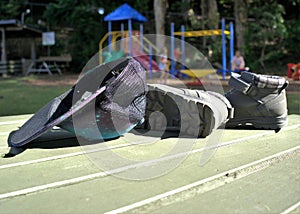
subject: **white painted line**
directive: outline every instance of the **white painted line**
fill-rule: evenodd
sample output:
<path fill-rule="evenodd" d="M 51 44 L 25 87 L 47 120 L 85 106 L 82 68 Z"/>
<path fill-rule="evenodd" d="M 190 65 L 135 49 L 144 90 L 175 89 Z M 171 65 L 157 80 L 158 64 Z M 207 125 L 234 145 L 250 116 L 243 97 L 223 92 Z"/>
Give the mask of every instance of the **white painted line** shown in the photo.
<path fill-rule="evenodd" d="M 15 167 L 22 166 L 39 163 L 66 158 L 93 153 L 103 151 L 120 148 L 127 147 L 144 143 L 144 141 L 139 141 L 141 142 L 134 142 L 128 143 L 112 146 L 105 147 L 94 149 L 87 150 L 83 151 L 70 153 L 66 154 L 49 157 L 32 160 L 25 161 L 21 162 L 13 163 L 4 165 L 0 165 L 0 169 L 3 169 Z M 0 149 L 3 148 L 5 148 L 6 149 L 10 147 L 0 147 Z M 144 140 L 147 141 L 148 143 L 148 140 Z"/>
<path fill-rule="evenodd" d="M 92 174 L 85 176 L 83 176 L 71 179 L 60 181 L 44 185 L 37 186 L 16 191 L 2 194 L 0 194 L 0 199 L 3 199 L 18 196 L 27 194 L 39 191 L 57 187 L 74 184 L 77 183 L 84 181 L 90 180 L 95 178 L 99 178 L 108 175 L 104 173 L 106 172 L 102 172 L 98 173 Z"/>
<path fill-rule="evenodd" d="M 45 162 L 59 159 L 72 157 L 76 156 L 81 155 L 98 152 L 99 151 L 103 151 L 111 149 L 120 148 L 124 147 L 137 145 L 144 142 L 135 143 L 137 142 L 132 142 L 130 143 L 122 144 L 118 146 L 102 148 L 98 149 L 89 150 L 60 155 L 44 158 L 32 160 L 21 162 L 3 165 L 1 166 L 0 164 L 0 169 L 4 169 L 14 167 Z M 203 148 L 198 149 L 188 152 L 183 153 L 179 153 L 175 155 L 164 157 L 165 159 L 162 158 L 162 160 L 167 160 L 183 156 L 188 154 L 192 154 L 204 151 L 205 150 L 209 150 L 233 144 L 242 142 L 243 141 L 254 139 L 261 137 L 275 134 L 275 132 L 271 131 L 267 131 L 262 133 L 250 136 L 235 140 L 227 142 L 222 143 L 214 146 Z M 300 127 L 300 124 L 290 126 L 286 127 L 281 131 L 285 131 L 294 129 Z M 0 147 L 0 149 L 3 148 L 9 148 L 7 147 Z M 148 139 L 144 141 L 148 142 Z"/>
<path fill-rule="evenodd" d="M 221 173 L 204 179 L 198 181 L 181 187 L 161 194 L 152 197 L 132 204 L 113 210 L 106 213 L 107 214 L 111 214 L 122 213 L 144 206 L 153 203 L 171 196 L 185 191 L 190 190 L 204 184 L 214 180 L 216 180 L 239 171 L 243 171 L 254 166 L 263 164 L 265 164 L 260 167 L 255 167 L 253 171 L 249 170 L 248 173 L 245 173 L 244 176 L 238 177 L 241 178 L 254 173 L 263 169 L 273 164 L 268 165 L 266 162 L 276 158 L 279 158 L 290 153 L 297 152 L 295 151 L 300 150 L 300 146 L 296 146 L 296 147 L 280 152 L 262 159 L 246 164 L 230 170 Z M 226 183 L 230 183 L 228 182 L 224 182 L 224 186 Z"/>
<path fill-rule="evenodd" d="M 175 155 L 172 155 L 152 160 L 126 166 L 102 172 L 79 177 L 71 179 L 56 182 L 48 184 L 32 187 L 24 189 L 6 193 L 2 194 L 0 194 L 0 199 L 10 198 L 39 191 L 62 186 L 69 185 L 81 182 L 90 180 L 92 179 L 104 177 L 109 175 L 119 173 L 128 170 L 141 167 L 146 166 L 152 165 L 166 160 L 170 160 L 175 158 L 189 154 L 192 154 L 206 150 L 213 149 L 217 147 L 221 147 L 233 144 L 234 143 L 242 142 L 246 140 L 253 139 L 267 135 L 271 133 L 275 134 L 275 132 L 265 132 L 263 133 L 247 137 L 232 141 L 226 142 L 217 146 L 208 147 L 195 150 L 194 150 L 190 152 L 179 153 Z M 289 130 L 300 126 L 300 124 L 299 124 L 292 126 L 286 128 L 289 128 L 284 130 Z"/>
<path fill-rule="evenodd" d="M 299 202 L 293 205 L 287 209 L 282 212 L 281 214 L 288 214 L 295 210 L 296 209 L 300 206 L 300 200 Z"/>
<path fill-rule="evenodd" d="M 32 164 L 40 163 L 48 161 L 56 160 L 64 158 L 72 157 L 96 152 L 125 147 L 131 146 L 138 145 L 142 142 L 138 143 L 137 143 L 133 142 L 135 143 L 127 143 L 115 146 L 109 147 L 100 148 L 96 149 L 77 152 L 66 154 L 49 157 L 32 160 L 14 163 L 4 165 L 0 165 L 0 169 L 3 169 L 27 165 Z M 259 134 L 250 136 L 244 138 L 231 141 L 219 144 L 214 146 L 203 148 L 193 150 L 188 152 L 180 153 L 162 158 L 160 159 L 163 160 L 167 160 L 172 159 L 178 157 L 184 156 L 188 154 L 192 154 L 200 152 L 206 150 L 217 148 L 240 142 L 247 140 L 255 139 L 260 137 L 273 134 L 274 133 L 273 132 L 268 132 L 270 131 Z M 153 159 L 156 160 L 158 159 Z"/>
<path fill-rule="evenodd" d="M 2 136 L 9 135 L 10 132 L 0 132 L 0 136 Z"/>
<path fill-rule="evenodd" d="M 17 120 L 15 121 L 10 121 L 4 122 L 0 122 L 0 125 L 7 125 L 18 124 L 26 122 L 28 120 Z"/>
<path fill-rule="evenodd" d="M 133 144 L 126 143 L 124 144 L 117 145 L 115 146 L 105 147 L 89 150 L 84 151 L 76 152 L 60 155 L 49 157 L 32 160 L 20 162 L 3 165 L 0 165 L 0 169 L 4 169 L 14 167 L 21 166 L 38 163 L 54 160 L 65 158 L 72 157 L 80 155 L 102 151 L 119 148 L 130 146 Z"/>

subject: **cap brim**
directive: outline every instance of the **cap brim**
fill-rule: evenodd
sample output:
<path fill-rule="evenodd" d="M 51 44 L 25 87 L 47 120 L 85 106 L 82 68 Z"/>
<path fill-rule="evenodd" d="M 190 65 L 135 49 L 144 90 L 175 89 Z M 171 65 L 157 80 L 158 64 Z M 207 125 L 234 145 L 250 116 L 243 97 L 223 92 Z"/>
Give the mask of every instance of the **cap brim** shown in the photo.
<path fill-rule="evenodd" d="M 123 58 L 111 62 L 97 66 L 88 72 L 79 80 L 77 84 L 73 86 L 70 90 L 55 98 L 40 110 L 23 125 L 20 129 L 10 133 L 8 140 L 8 145 L 14 147 L 20 147 L 25 145 L 48 131 L 62 122 L 71 118 L 72 115 L 77 112 L 84 109 L 87 105 L 97 98 L 98 96 L 104 92 L 106 87 L 105 83 L 108 77 L 109 80 L 108 74 L 114 69 L 124 63 L 128 63 L 129 58 Z M 97 81 L 97 84 L 90 84 L 91 81 Z M 87 91 L 92 92 L 85 96 Z M 76 90 L 76 93 L 73 91 Z"/>

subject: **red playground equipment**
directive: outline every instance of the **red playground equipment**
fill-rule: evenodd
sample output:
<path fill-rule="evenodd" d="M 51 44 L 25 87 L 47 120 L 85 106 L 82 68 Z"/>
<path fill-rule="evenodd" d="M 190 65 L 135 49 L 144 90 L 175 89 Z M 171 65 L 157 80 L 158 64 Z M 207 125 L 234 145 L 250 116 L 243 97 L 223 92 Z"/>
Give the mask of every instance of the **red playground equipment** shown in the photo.
<path fill-rule="evenodd" d="M 300 63 L 296 64 L 290 63 L 287 64 L 288 69 L 287 73 L 287 77 L 290 78 L 294 80 L 300 80 Z"/>

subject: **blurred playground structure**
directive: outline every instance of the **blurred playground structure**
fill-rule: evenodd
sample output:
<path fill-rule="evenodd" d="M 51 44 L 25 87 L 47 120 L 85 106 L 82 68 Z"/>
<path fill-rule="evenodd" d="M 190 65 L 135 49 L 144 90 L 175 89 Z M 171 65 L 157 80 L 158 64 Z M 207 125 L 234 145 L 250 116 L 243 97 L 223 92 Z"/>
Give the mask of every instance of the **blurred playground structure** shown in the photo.
<path fill-rule="evenodd" d="M 300 80 L 300 63 L 295 64 L 293 63 L 288 63 L 287 66 L 288 67 L 287 76 L 288 78 L 292 78 L 294 80 Z"/>
<path fill-rule="evenodd" d="M 225 79 L 227 73 L 231 74 L 231 63 L 229 63 L 229 69 L 227 69 L 226 44 L 226 40 L 229 35 L 230 44 L 229 49 L 230 62 L 232 61 L 234 54 L 234 27 L 232 22 L 229 23 L 230 30 L 229 31 L 225 29 L 225 19 L 222 19 L 221 24 L 221 29 L 209 30 L 185 31 L 185 26 L 181 25 L 181 31 L 175 32 L 175 24 L 171 22 L 170 42 L 169 47 L 170 46 L 169 56 L 171 64 L 169 71 L 172 77 L 179 74 L 183 75 L 187 75 L 195 79 L 197 79 L 217 72 L 222 73 L 222 78 Z M 144 16 L 127 4 L 125 3 L 114 11 L 107 15 L 104 19 L 104 21 L 108 22 L 108 31 L 99 43 L 99 63 L 112 61 L 118 59 L 124 55 L 128 55 L 132 56 L 142 64 L 149 73 L 149 77 L 152 78 L 154 72 L 159 70 L 158 66 L 153 56 L 159 56 L 159 48 L 154 45 L 155 42 L 145 36 L 143 30 L 143 25 L 147 20 Z M 188 56 L 187 58 L 185 38 L 190 37 L 202 37 L 204 36 L 221 36 L 222 40 L 222 69 L 213 69 L 201 66 L 201 64 L 197 65 L 194 64 L 193 67 L 187 66 Z M 175 53 L 176 36 L 180 38 L 180 42 L 181 54 L 180 59 L 175 60 L 174 51 Z M 119 31 L 112 31 L 112 22 L 117 22 L 128 22 L 128 30 L 124 30 L 124 23 L 121 23 Z M 140 30 L 132 30 L 132 22 L 140 22 Z M 105 43 L 108 44 L 108 51 L 103 51 L 104 45 Z M 181 64 L 180 69 L 176 68 L 177 61 Z M 121 41 L 118 44 L 117 41 Z"/>
<path fill-rule="evenodd" d="M 168 37 L 169 41 L 165 44 L 168 48 L 169 70 L 171 77 L 178 76 L 182 77 L 188 76 L 196 80 L 197 79 L 217 72 L 221 74 L 223 79 L 232 71 L 231 64 L 234 54 L 234 26 L 232 22 L 228 23 L 222 18 L 220 29 L 190 31 L 186 31 L 184 25 L 181 26 L 180 31 L 175 31 L 175 24 L 170 22 L 170 32 Z M 44 34 L 53 32 L 43 32 L 40 28 L 35 28 L 21 21 L 13 19 L 7 20 L 0 20 L 1 50 L 0 75 L 27 75 L 31 73 L 47 73 L 51 75 L 53 72 L 60 73 L 68 69 L 72 61 L 72 55 L 66 51 L 56 56 L 45 55 L 37 56 L 36 50 L 37 41 L 43 41 Z M 149 77 L 152 78 L 154 73 L 159 70 L 156 59 L 159 56 L 161 47 L 156 47 L 155 39 L 149 37 L 150 34 L 144 34 L 144 23 L 148 21 L 143 15 L 127 4 L 123 4 L 114 11 L 107 15 L 104 19 L 108 24 L 108 31 L 102 38 L 99 43 L 99 63 L 115 60 L 125 55 L 129 55 L 135 57 L 146 69 L 149 73 Z M 207 56 L 201 54 L 197 54 L 188 50 L 186 40 L 191 37 L 221 37 L 221 45 L 217 48 L 221 50 L 222 56 L 215 64 L 222 64 L 215 68 L 201 65 L 201 60 L 207 60 Z M 288 63 L 287 77 L 296 80 L 300 80 L 300 64 Z M 13 49 L 10 41 L 18 39 L 19 43 L 14 44 Z M 133 29 L 133 23 L 139 23 L 139 29 Z M 179 58 L 175 53 L 178 47 L 180 50 Z M 10 55 L 13 51 L 14 55 Z M 153 38 L 156 35 L 152 34 Z M 102 49 L 107 46 L 108 48 Z"/>

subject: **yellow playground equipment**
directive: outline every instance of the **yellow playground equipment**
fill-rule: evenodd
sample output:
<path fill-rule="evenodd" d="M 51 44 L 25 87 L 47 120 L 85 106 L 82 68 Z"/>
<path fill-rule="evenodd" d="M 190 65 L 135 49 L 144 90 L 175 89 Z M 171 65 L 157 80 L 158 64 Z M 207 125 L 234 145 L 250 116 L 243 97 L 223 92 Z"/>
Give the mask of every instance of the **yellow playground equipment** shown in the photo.
<path fill-rule="evenodd" d="M 231 67 L 228 71 L 226 64 L 227 63 L 226 54 L 226 36 L 230 36 L 230 62 L 233 57 L 233 44 L 234 46 L 233 37 L 234 39 L 233 23 L 230 23 L 230 31 L 225 30 L 225 19 L 222 19 L 222 29 L 208 30 L 189 31 L 185 31 L 184 26 L 181 26 L 181 31 L 177 32 L 174 32 L 174 23 L 171 23 L 171 45 L 170 49 L 171 57 L 170 55 L 171 61 L 170 72 L 172 76 L 175 76 L 175 71 L 176 73 L 175 67 L 176 63 L 174 59 L 175 41 L 175 36 L 181 36 L 181 60 L 182 68 L 178 71 L 181 73 L 191 77 L 196 80 L 196 79 L 218 72 L 222 72 L 223 79 L 225 79 L 226 73 L 231 71 Z M 203 69 L 199 68 L 193 69 L 187 69 L 185 65 L 185 43 L 184 39 L 190 37 L 202 37 L 205 36 L 222 36 L 222 70 L 210 69 Z M 141 53 L 145 54 L 145 52 L 148 56 L 152 56 L 152 48 L 156 53 L 160 53 L 157 47 L 143 35 L 142 27 L 139 31 L 110 31 L 106 33 L 104 37 L 100 40 L 99 45 L 99 61 L 100 65 L 103 61 L 103 46 L 106 40 L 108 40 L 109 51 L 122 52 L 122 54 L 129 54 L 136 57 Z M 152 73 L 151 66 L 149 67 L 149 63 L 152 65 L 152 57 L 150 57 L 150 62 L 148 58 L 147 66 L 149 70 L 149 68 Z M 117 57 L 121 57 L 120 54 L 115 54 L 115 58 Z M 120 39 L 120 42 L 116 42 Z M 115 47 L 118 45 L 120 47 Z M 153 62 L 155 64 L 156 64 L 154 60 Z M 131 37 L 128 35 L 132 35 Z"/>

